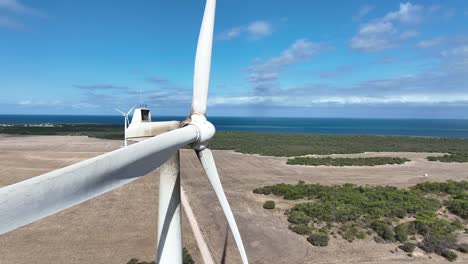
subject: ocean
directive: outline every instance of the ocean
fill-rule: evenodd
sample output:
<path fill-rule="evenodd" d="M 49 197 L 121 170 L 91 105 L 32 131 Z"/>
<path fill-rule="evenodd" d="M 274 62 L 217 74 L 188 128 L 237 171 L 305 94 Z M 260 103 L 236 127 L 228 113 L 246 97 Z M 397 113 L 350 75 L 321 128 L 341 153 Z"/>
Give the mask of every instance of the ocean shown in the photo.
<path fill-rule="evenodd" d="M 340 118 L 288 118 L 266 117 L 210 117 L 210 121 L 215 125 L 218 131 L 240 131 L 257 132 L 280 133 L 305 133 L 328 134 L 354 134 L 416 136 L 435 137 L 468 138 L 468 120 L 442 119 L 362 119 Z M 119 124 L 123 123 L 123 118 L 119 116 L 61 115 L 0 115 L 0 124 L 31 124 L 50 123 L 54 124 L 61 123 L 87 123 L 110 124 Z M 153 117 L 153 121 L 182 120 L 186 118 L 178 116 L 165 116 L 163 117 Z"/>

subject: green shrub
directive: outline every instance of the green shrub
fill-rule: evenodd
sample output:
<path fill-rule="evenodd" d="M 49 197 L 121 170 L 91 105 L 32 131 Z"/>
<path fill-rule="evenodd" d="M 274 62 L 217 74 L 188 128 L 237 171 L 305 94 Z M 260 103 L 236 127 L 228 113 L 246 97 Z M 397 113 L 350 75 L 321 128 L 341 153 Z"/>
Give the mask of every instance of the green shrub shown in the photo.
<path fill-rule="evenodd" d="M 396 209 L 395 212 L 396 217 L 400 218 L 404 218 L 408 215 L 407 211 L 403 208 L 398 208 L 400 209 Z"/>
<path fill-rule="evenodd" d="M 289 229 L 298 234 L 303 235 L 310 235 L 312 232 L 313 230 L 314 229 L 305 224 L 290 224 L 289 227 Z"/>
<path fill-rule="evenodd" d="M 417 234 L 417 231 L 415 226 L 415 222 L 413 220 L 412 222 L 408 222 L 406 223 L 408 228 L 407 227 L 408 235 L 409 235 L 413 236 Z"/>
<path fill-rule="evenodd" d="M 400 242 L 404 242 L 408 240 L 408 231 L 409 227 L 408 223 L 404 223 L 397 225 L 395 228 L 395 238 Z"/>
<path fill-rule="evenodd" d="M 381 244 L 386 242 L 384 239 L 379 236 L 375 236 L 374 239 L 375 242 Z"/>
<path fill-rule="evenodd" d="M 440 219 L 436 218 L 435 212 L 426 212 L 416 217 L 415 226 L 418 231 L 421 235 L 430 235 L 428 234 L 439 236 L 445 236 L 450 234 L 459 228 L 451 222 L 445 219 Z"/>
<path fill-rule="evenodd" d="M 463 253 L 468 253 L 468 245 L 467 243 L 464 243 L 460 244 L 456 246 L 457 250 Z"/>
<path fill-rule="evenodd" d="M 359 231 L 356 236 L 357 238 L 363 240 L 361 239 L 365 239 L 367 236 L 366 232 L 362 231 Z"/>
<path fill-rule="evenodd" d="M 183 251 L 183 263 L 181 264 L 195 264 L 195 262 L 192 257 L 189 253 L 187 249 L 184 246 Z M 148 262 L 144 261 L 140 262 L 138 259 L 134 258 L 133 258 L 126 263 L 128 264 L 156 264 L 156 262 L 154 261 Z"/>
<path fill-rule="evenodd" d="M 450 250 L 446 250 L 448 251 L 444 251 L 441 255 L 447 259 L 447 260 L 452 261 L 456 260 L 457 258 L 457 254 L 454 252 Z"/>
<path fill-rule="evenodd" d="M 429 235 L 431 231 L 430 227 L 426 224 L 422 222 L 415 222 L 415 227 L 418 233 L 422 235 Z"/>
<path fill-rule="evenodd" d="M 429 253 L 435 253 L 441 256 L 451 248 L 454 248 L 456 244 L 455 245 L 456 240 L 455 236 L 451 235 L 442 236 L 434 235 L 429 235 L 424 238 L 422 242 L 418 244 L 418 248 L 419 247 L 423 250 Z"/>
<path fill-rule="evenodd" d="M 458 219 L 456 219 L 452 221 L 451 224 L 454 228 L 454 229 L 459 230 L 464 230 L 464 223 Z"/>
<path fill-rule="evenodd" d="M 363 231 L 362 233 L 356 226 L 343 226 L 342 229 L 341 235 L 343 238 L 344 239 L 350 242 L 351 242 L 356 238 L 358 237 L 358 233 L 359 234 L 361 238 L 362 236 Z M 365 237 L 365 232 L 364 235 Z"/>
<path fill-rule="evenodd" d="M 311 218 L 304 213 L 304 212 L 296 210 L 294 210 L 290 212 L 288 217 L 288 221 L 293 224 L 308 224 L 311 220 Z"/>
<path fill-rule="evenodd" d="M 447 203 L 447 207 L 449 211 L 463 218 L 464 219 L 468 219 L 468 192 L 464 192 L 457 195 L 453 198 L 448 201 Z"/>
<path fill-rule="evenodd" d="M 138 259 L 132 258 L 131 260 L 126 263 L 129 264 L 156 264 L 156 262 L 155 261 L 149 262 L 144 261 L 140 262 L 139 261 Z"/>
<path fill-rule="evenodd" d="M 327 246 L 328 244 L 329 238 L 327 234 L 321 232 L 317 232 L 312 234 L 306 240 L 315 246 Z"/>
<path fill-rule="evenodd" d="M 266 201 L 263 205 L 263 208 L 266 209 L 275 209 L 276 204 L 275 203 L 274 201 L 270 200 Z"/>
<path fill-rule="evenodd" d="M 259 188 L 253 190 L 253 193 L 258 194 L 270 195 L 272 193 L 271 186 L 267 186 Z"/>
<path fill-rule="evenodd" d="M 428 182 L 420 183 L 416 185 L 411 188 L 412 189 L 420 190 L 426 193 L 445 194 L 449 194 L 456 195 L 461 193 L 464 191 L 468 191 L 468 181 L 463 180 L 463 181 L 458 182 L 451 180 L 449 180 L 445 182 Z"/>
<path fill-rule="evenodd" d="M 378 221 L 373 221 L 371 224 L 371 228 L 382 238 L 386 241 L 392 242 L 395 241 L 395 235 L 390 225 L 380 220 L 376 220 Z"/>
<path fill-rule="evenodd" d="M 413 252 L 416 246 L 416 244 L 408 242 L 404 243 L 404 244 L 399 246 L 400 249 L 408 253 L 409 253 Z"/>
<path fill-rule="evenodd" d="M 183 264 L 195 264 L 195 262 L 192 257 L 188 250 L 184 247 L 183 250 Z"/>

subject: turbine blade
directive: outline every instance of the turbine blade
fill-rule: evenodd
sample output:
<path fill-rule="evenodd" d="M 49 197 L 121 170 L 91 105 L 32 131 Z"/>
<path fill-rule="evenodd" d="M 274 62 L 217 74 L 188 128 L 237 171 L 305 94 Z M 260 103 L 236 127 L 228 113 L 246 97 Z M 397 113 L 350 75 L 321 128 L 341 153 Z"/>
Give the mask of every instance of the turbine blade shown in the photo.
<path fill-rule="evenodd" d="M 136 105 L 132 107 L 126 114 L 126 116 L 128 116 L 132 110 L 136 107 Z"/>
<path fill-rule="evenodd" d="M 180 148 L 195 141 L 198 135 L 197 129 L 193 126 L 188 126 L 156 136 L 143 142 L 137 143 L 123 149 L 119 149 L 40 176 L 35 177 L 0 189 L 0 235 L 83 202 L 121 186 L 149 173 L 158 167 L 169 158 Z"/>
<path fill-rule="evenodd" d="M 207 148 L 200 151 L 196 151 L 202 166 L 215 192 L 223 210 L 229 225 L 238 248 L 242 259 L 244 264 L 248 264 L 248 261 L 244 246 L 240 235 L 239 230 L 234 217 L 231 209 L 224 192 L 217 170 L 213 157 L 211 150 Z"/>
<path fill-rule="evenodd" d="M 215 18 L 216 0 L 207 0 L 199 36 L 197 47 L 194 70 L 194 89 L 192 105 L 192 114 L 198 114 L 205 115 L 207 102 L 210 74 L 212 50 L 213 35 Z"/>
<path fill-rule="evenodd" d="M 121 114 L 121 115 L 125 116 L 125 113 L 122 111 L 116 108 L 113 109 L 115 110 Z"/>

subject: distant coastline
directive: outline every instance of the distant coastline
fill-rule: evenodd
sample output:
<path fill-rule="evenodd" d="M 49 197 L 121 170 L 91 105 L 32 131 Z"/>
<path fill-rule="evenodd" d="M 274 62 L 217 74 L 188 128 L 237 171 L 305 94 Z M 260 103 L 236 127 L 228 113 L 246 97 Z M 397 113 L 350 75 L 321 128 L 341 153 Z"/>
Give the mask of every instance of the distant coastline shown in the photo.
<path fill-rule="evenodd" d="M 407 136 L 440 137 L 459 138 L 468 138 L 468 120 L 456 119 L 366 119 L 344 118 L 310 118 L 256 117 L 210 117 L 210 121 L 214 123 L 218 131 L 233 131 L 252 132 L 273 133 L 322 134 L 353 135 L 384 135 Z M 97 124 L 122 125 L 123 119 L 119 116 L 65 115 L 0 115 L 0 125 L 6 126 L 12 124 L 33 124 L 39 126 L 51 126 L 55 124 Z M 186 117 L 178 116 L 164 116 L 162 117 L 153 117 L 153 121 L 182 120 Z"/>

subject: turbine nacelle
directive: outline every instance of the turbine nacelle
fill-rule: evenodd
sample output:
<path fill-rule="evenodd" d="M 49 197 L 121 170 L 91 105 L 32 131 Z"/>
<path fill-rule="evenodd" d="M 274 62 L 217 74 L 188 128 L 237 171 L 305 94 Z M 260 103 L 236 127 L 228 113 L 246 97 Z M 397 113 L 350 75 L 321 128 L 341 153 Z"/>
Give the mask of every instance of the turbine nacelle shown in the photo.
<path fill-rule="evenodd" d="M 152 122 L 151 111 L 149 108 L 145 107 L 139 107 L 134 110 L 134 111 L 130 125 L 130 127 L 133 123 L 135 125 L 141 123 Z"/>
<path fill-rule="evenodd" d="M 135 109 L 130 125 L 128 127 L 126 134 L 128 140 L 135 141 L 139 141 L 164 133 L 176 129 L 180 127 L 180 121 L 164 121 L 152 122 L 151 110 L 146 107 L 141 107 Z"/>

